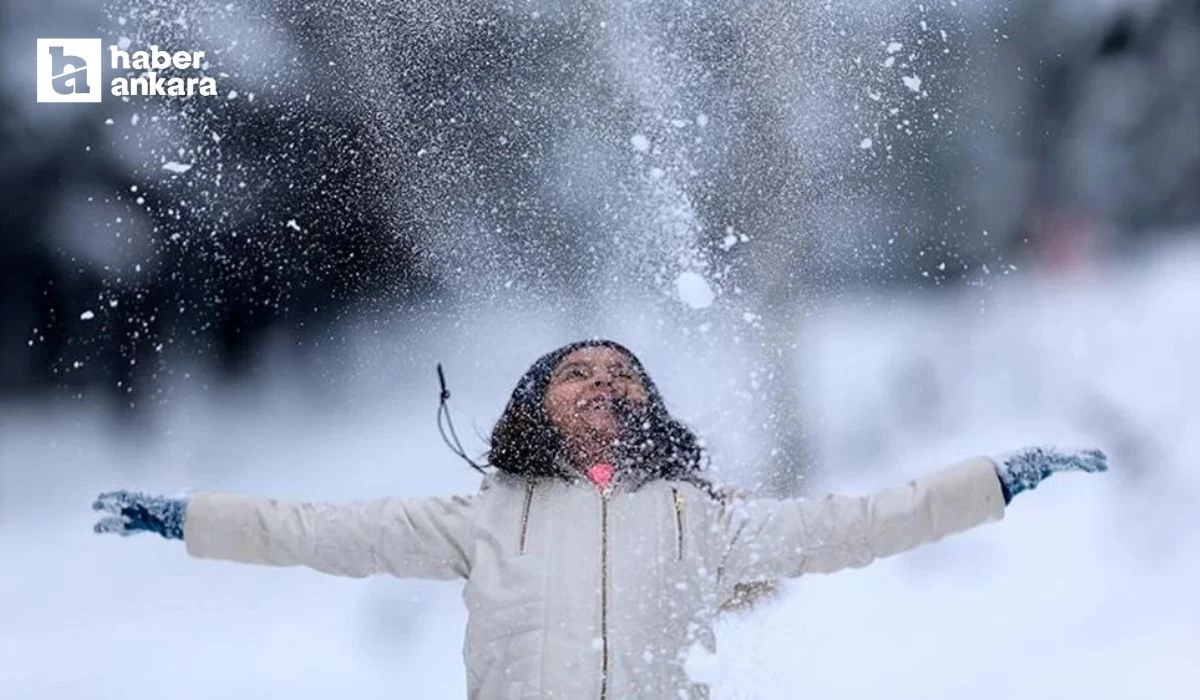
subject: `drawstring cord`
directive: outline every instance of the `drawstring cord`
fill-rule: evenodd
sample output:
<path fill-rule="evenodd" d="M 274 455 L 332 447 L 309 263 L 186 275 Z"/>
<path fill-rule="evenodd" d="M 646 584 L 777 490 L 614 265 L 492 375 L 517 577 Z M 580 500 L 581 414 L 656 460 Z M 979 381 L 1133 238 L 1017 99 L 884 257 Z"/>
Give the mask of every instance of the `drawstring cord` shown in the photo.
<path fill-rule="evenodd" d="M 481 473 L 487 474 L 484 467 L 471 459 L 467 454 L 460 441 L 454 428 L 448 406 L 448 401 L 450 397 L 450 393 L 447 387 L 442 364 L 437 363 L 437 372 L 440 385 L 440 397 L 437 421 L 439 432 L 447 447 L 471 467 Z"/>

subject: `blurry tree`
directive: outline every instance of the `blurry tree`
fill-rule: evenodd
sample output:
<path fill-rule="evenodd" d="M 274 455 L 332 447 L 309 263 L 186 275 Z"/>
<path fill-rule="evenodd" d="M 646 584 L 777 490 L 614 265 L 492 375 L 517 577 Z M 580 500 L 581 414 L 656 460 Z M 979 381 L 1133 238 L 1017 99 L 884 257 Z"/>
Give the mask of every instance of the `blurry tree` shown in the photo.
<path fill-rule="evenodd" d="M 1193 0 L 1097 3 L 1058 0 L 1054 2 L 989 3 L 988 26 L 979 26 L 979 43 L 993 43 L 995 60 L 987 64 L 986 83 L 996 95 L 990 118 L 996 126 L 996 141 L 985 155 L 990 166 L 980 192 L 984 220 L 1016 248 L 1032 242 L 1037 256 L 1062 262 L 1107 251 L 1114 253 L 1137 246 L 1148 236 L 1193 230 L 1200 219 L 1200 6 Z M 986 193 L 1014 190 L 1005 181 L 1018 183 L 1014 196 L 985 198 Z"/>

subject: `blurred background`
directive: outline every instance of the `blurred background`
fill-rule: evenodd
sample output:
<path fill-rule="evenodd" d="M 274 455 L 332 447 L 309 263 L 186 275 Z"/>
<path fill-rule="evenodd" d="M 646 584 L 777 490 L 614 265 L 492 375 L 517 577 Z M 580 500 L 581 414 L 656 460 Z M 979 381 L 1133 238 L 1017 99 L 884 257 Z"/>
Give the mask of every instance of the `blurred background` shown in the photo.
<path fill-rule="evenodd" d="M 724 698 L 861 697 L 1192 697 L 1200 634 L 1200 524 L 1200 406 L 1200 65 L 1200 3 L 1195 0 L 968 0 L 921 2 L 417 2 L 262 0 L 50 0 L 0 3 L 0 696 L 7 698 L 123 698 L 171 685 L 173 697 L 462 697 L 462 612 L 457 586 L 393 580 L 345 581 L 310 573 L 188 561 L 177 543 L 93 537 L 89 502 L 100 489 L 218 489 L 329 500 L 473 491 L 479 480 L 439 442 L 435 363 L 445 363 L 460 434 L 476 456 L 520 373 L 542 352 L 579 337 L 610 336 L 639 351 L 676 412 L 706 437 L 717 479 L 774 495 L 870 490 L 964 457 L 1034 443 L 1097 444 L 1111 453 L 1113 472 L 1099 479 L 1064 477 L 1016 503 L 1005 522 L 867 569 L 789 583 L 781 598 L 723 622 L 720 653 L 693 669 Z M 101 36 L 107 44 L 205 51 L 218 96 L 108 98 L 98 105 L 35 102 L 35 38 Z"/>

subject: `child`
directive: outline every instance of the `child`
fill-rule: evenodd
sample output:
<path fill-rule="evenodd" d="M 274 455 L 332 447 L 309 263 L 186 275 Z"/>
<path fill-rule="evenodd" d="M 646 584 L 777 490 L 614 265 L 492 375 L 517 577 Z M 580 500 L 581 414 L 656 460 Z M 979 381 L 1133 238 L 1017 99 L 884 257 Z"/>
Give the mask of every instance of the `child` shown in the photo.
<path fill-rule="evenodd" d="M 694 643 L 715 651 L 713 620 L 720 609 L 745 584 L 856 567 L 1001 517 L 1008 501 L 1058 470 L 1105 471 L 1103 452 L 1030 448 L 991 458 L 977 457 L 868 497 L 827 496 L 816 499 L 734 499 L 717 490 L 703 475 L 704 457 L 696 435 L 671 415 L 643 366 L 629 350 L 611 341 L 595 340 L 571 344 L 541 357 L 520 381 L 492 434 L 488 473 L 478 493 L 464 496 L 376 500 L 338 506 L 205 492 L 178 500 L 124 491 L 102 494 L 92 507 L 112 513 L 96 524 L 96 532 L 152 532 L 184 542 L 191 556 L 279 566 L 303 566 L 352 578 L 384 573 L 402 577 L 464 580 L 468 620 L 464 650 L 469 698 L 483 700 L 530 698 L 707 698 L 707 688 L 688 679 L 682 662 Z"/>

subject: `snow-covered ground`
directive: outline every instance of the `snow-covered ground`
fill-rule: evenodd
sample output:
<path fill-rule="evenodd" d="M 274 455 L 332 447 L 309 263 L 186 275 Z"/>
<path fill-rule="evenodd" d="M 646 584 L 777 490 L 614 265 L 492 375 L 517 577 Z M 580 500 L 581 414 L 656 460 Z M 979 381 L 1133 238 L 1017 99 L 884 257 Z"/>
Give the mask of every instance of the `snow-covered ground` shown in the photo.
<path fill-rule="evenodd" d="M 824 488 L 853 492 L 882 486 L 969 455 L 1039 442 L 1100 444 L 1113 456 L 1113 472 L 1101 477 L 1059 476 L 1014 503 L 1004 521 L 863 570 L 792 581 L 779 598 L 722 622 L 718 657 L 699 664 L 722 698 L 1193 698 L 1198 692 L 1194 665 L 1200 654 L 1200 412 L 1200 250 L 1174 250 L 1135 266 L 1049 283 L 1024 274 L 936 299 L 826 305 L 800 336 L 806 400 Z M 460 433 L 486 432 L 518 375 L 535 355 L 570 335 L 556 319 L 505 316 L 421 331 L 419 335 L 365 336 L 342 362 L 346 380 L 298 384 L 285 366 L 259 386 L 237 391 L 203 390 L 196 379 L 155 415 L 149 436 L 124 436 L 86 401 L 71 411 L 9 405 L 0 414 L 0 695 L 9 700 L 172 698 L 451 698 L 464 696 L 460 654 L 464 615 L 457 585 L 384 579 L 343 580 L 300 569 L 283 570 L 188 560 L 180 545 L 147 536 L 125 540 L 91 535 L 90 500 L 100 490 L 123 487 L 170 492 L 188 487 L 331 499 L 470 491 L 477 478 L 443 449 L 434 427 L 434 361 L 447 361 Z M 740 356 L 732 346 L 679 359 L 678 337 L 649 322 L 613 319 L 602 328 L 641 351 L 674 407 L 714 441 L 717 461 L 737 444 L 735 417 L 717 410 L 733 391 L 727 383 L 698 381 Z"/>

